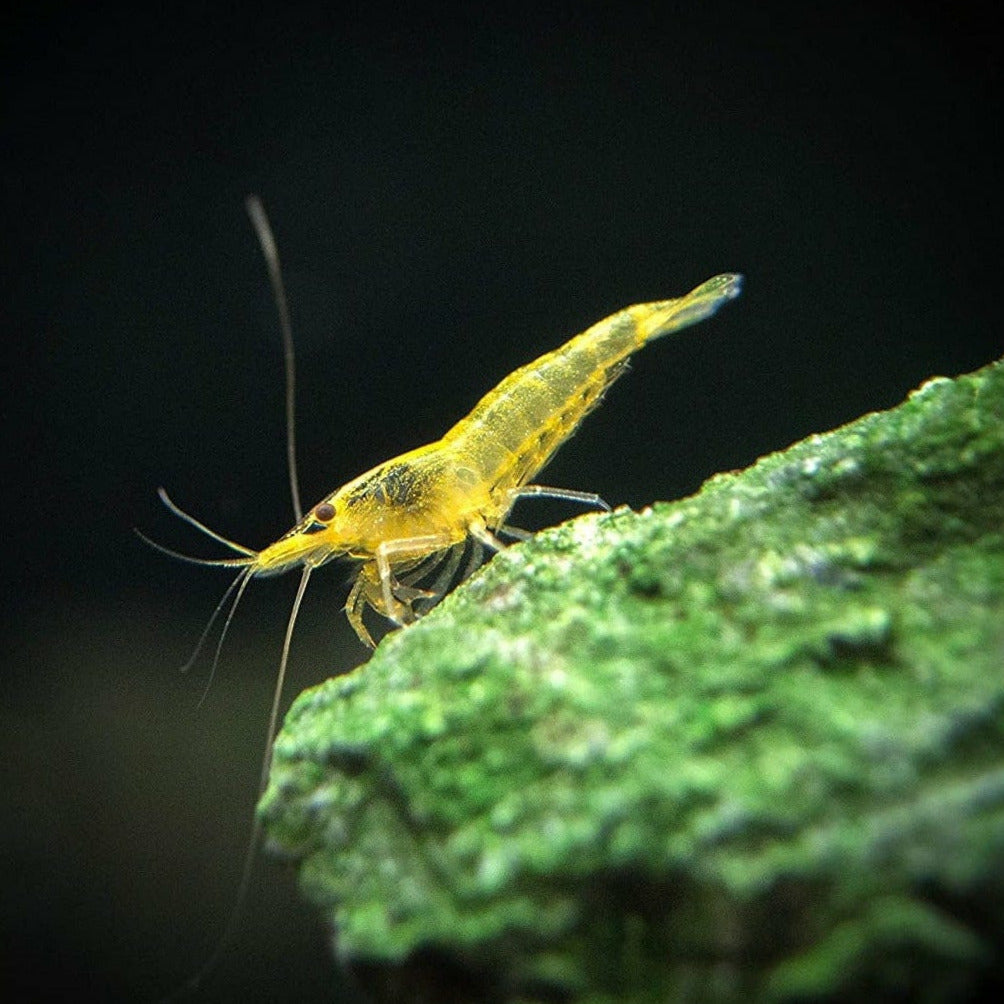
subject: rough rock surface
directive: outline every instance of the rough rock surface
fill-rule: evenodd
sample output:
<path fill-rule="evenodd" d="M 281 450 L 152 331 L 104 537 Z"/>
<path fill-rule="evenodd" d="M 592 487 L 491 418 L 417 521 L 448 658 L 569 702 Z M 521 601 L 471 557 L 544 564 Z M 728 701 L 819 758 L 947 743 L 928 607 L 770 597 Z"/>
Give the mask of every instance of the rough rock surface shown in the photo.
<path fill-rule="evenodd" d="M 366 665 L 300 695 L 277 741 L 269 788 L 260 805 L 272 849 L 298 859 L 303 891 L 332 924 L 336 954 L 360 974 L 378 1001 L 623 1002 L 855 999 L 954 1000 L 1000 984 L 1004 933 L 1004 361 L 962 378 L 930 380 L 901 405 L 766 457 L 744 472 L 714 476 L 695 496 L 638 513 L 625 510 L 578 518 L 500 554 L 417 625 L 389 635 Z"/>

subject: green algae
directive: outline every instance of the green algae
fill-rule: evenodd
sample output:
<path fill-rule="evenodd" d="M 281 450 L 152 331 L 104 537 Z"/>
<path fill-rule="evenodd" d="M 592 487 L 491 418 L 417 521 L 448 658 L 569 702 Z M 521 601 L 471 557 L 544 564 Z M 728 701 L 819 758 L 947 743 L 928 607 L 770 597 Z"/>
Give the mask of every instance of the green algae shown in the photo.
<path fill-rule="evenodd" d="M 360 972 L 376 998 L 397 1001 L 613 1002 L 958 998 L 1001 971 L 997 950 L 1004 941 L 1004 362 L 963 378 L 931 380 L 901 405 L 766 457 L 744 472 L 715 476 L 693 497 L 647 510 L 583 516 L 505 551 L 416 625 L 388 636 L 365 667 L 305 692 L 294 704 L 276 744 L 270 784 L 260 807 L 272 848 L 298 860 L 303 891 L 332 925 L 337 956 Z"/>

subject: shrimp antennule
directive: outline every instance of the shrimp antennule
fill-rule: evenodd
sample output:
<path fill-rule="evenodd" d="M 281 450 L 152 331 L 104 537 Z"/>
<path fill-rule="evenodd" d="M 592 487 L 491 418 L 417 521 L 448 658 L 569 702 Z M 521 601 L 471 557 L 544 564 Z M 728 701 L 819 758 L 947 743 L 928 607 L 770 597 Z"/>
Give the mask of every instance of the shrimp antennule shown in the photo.
<path fill-rule="evenodd" d="M 257 556 L 253 550 L 224 537 L 211 529 L 194 517 L 178 507 L 170 498 L 164 488 L 160 487 L 158 491 L 158 496 L 170 512 L 212 539 L 237 552 L 253 558 Z"/>
<path fill-rule="evenodd" d="M 220 559 L 205 559 L 182 553 L 167 547 L 153 540 L 137 528 L 133 527 L 133 531 L 139 539 L 152 548 L 173 558 L 192 564 L 214 567 L 248 567 L 256 564 L 258 557 L 255 552 L 250 552 L 249 557 Z"/>

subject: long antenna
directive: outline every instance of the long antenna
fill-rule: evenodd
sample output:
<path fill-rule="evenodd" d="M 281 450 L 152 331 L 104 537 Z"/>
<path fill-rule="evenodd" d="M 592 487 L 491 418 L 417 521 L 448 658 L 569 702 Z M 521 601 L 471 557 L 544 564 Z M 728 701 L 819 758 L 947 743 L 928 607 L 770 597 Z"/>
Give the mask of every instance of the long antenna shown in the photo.
<path fill-rule="evenodd" d="M 287 460 L 292 502 L 296 524 L 301 521 L 303 515 L 300 501 L 295 444 L 295 361 L 291 322 L 276 242 L 266 212 L 258 195 L 249 195 L 246 200 L 245 205 L 260 244 L 267 266 L 280 323 L 283 341 L 286 394 L 286 432 Z"/>
<path fill-rule="evenodd" d="M 198 990 L 203 980 L 216 966 L 239 926 L 242 912 L 247 900 L 254 863 L 263 827 L 262 818 L 256 811 L 243 862 L 235 901 L 226 925 L 211 954 L 195 974 L 180 988 L 158 1003 L 163 1004 L 188 996 Z M 277 679 L 274 691 L 256 802 L 260 800 L 267 786 L 274 745 L 279 710 L 288 661 L 293 631 L 311 573 L 311 566 L 305 564 L 287 625 Z M 241 591 L 248 580 L 244 579 L 241 585 Z"/>

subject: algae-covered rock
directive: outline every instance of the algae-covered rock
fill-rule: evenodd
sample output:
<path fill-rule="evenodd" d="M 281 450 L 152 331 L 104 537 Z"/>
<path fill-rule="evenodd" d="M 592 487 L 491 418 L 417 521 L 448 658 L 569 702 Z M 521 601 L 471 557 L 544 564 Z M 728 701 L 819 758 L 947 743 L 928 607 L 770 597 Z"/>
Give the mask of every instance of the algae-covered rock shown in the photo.
<path fill-rule="evenodd" d="M 1000 947 L 1004 941 L 1004 362 L 962 378 L 931 380 L 901 405 L 768 456 L 746 471 L 714 477 L 693 497 L 647 510 L 583 516 L 507 550 L 415 626 L 388 635 L 368 664 L 300 695 L 277 741 L 269 788 L 260 807 L 272 846 L 299 860 L 302 889 L 332 925 L 336 955 L 363 975 L 375 998 L 388 1001 L 611 1002 L 961 999 L 1001 977 Z"/>

